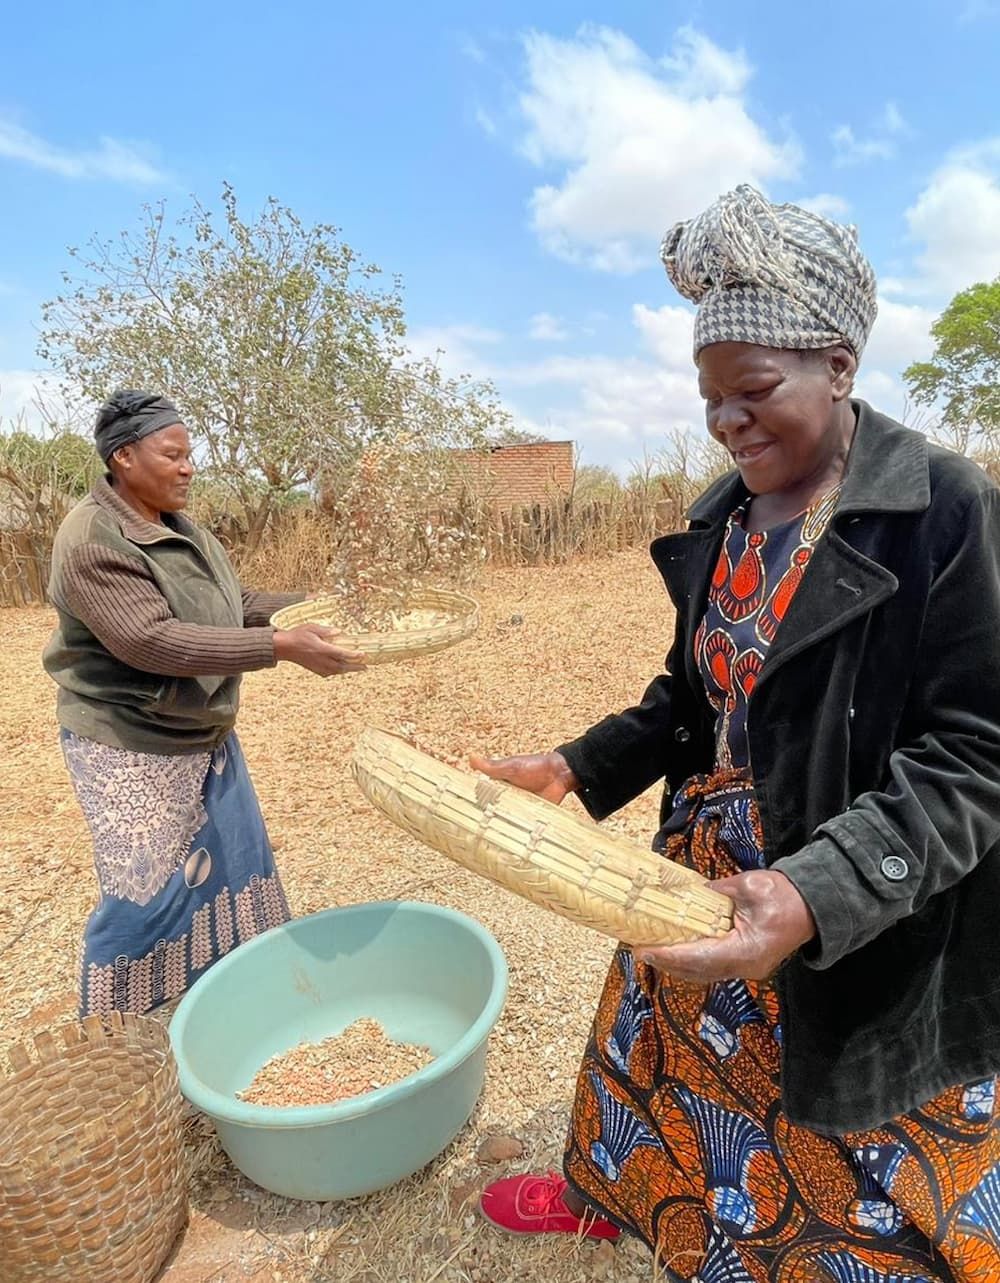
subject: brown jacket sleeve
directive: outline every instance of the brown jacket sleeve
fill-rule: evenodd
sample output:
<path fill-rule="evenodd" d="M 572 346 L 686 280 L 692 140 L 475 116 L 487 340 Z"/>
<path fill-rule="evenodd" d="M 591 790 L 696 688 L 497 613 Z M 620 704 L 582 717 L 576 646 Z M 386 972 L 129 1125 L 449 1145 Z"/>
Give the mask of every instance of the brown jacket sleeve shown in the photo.
<path fill-rule="evenodd" d="M 66 606 L 87 627 L 110 653 L 135 669 L 170 676 L 226 676 L 275 665 L 272 627 L 224 628 L 185 623 L 173 616 L 167 602 L 140 560 L 91 542 L 69 550 L 63 570 L 62 590 Z"/>
<path fill-rule="evenodd" d="M 287 606 L 297 604 L 305 599 L 305 593 L 295 593 L 261 592 L 242 588 L 244 628 L 262 627 L 268 625 L 271 617 L 275 612 Z"/>

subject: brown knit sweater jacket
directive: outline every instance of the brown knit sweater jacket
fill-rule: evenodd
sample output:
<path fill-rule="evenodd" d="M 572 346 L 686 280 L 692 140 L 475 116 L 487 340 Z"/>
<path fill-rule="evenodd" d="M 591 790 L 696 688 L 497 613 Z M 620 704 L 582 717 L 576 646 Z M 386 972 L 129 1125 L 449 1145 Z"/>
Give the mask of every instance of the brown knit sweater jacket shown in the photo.
<path fill-rule="evenodd" d="M 49 594 L 60 619 L 43 657 L 44 666 L 59 686 L 58 713 L 61 726 L 78 734 L 132 750 L 171 754 L 203 751 L 220 743 L 234 726 L 241 673 L 275 664 L 271 614 L 282 606 L 302 600 L 303 595 L 251 592 L 240 587 L 224 549 L 213 536 L 180 514 L 169 514 L 162 525 L 146 521 L 119 497 L 105 479 L 64 520 L 54 544 Z"/>

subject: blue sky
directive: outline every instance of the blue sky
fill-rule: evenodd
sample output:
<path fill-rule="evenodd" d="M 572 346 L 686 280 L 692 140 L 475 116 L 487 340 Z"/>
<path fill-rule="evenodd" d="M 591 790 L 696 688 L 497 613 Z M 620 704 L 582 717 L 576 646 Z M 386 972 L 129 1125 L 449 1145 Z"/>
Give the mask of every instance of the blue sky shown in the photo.
<path fill-rule="evenodd" d="M 956 290 L 1000 272 L 1000 0 L 843 1 L 837 8 L 803 3 L 563 3 L 317 4 L 74 3 L 8 8 L 0 105 L 0 414 L 9 417 L 27 403 L 40 374 L 35 348 L 41 302 L 58 291 L 68 247 L 136 225 L 142 203 L 166 199 L 169 212 L 181 213 L 192 195 L 214 203 L 224 179 L 234 184 L 246 214 L 272 194 L 308 221 L 332 221 L 360 253 L 403 277 L 412 347 L 421 353 L 443 348 L 448 369 L 491 377 L 518 421 L 550 436 L 577 440 L 585 462 L 625 467 L 674 429 L 701 423 L 690 356 L 690 311 L 671 291 L 656 257 L 661 233 L 739 181 L 753 181 L 774 199 L 802 200 L 857 225 L 881 284 L 881 314 L 864 364 L 861 391 L 890 413 L 903 411 L 900 369 L 929 352 L 928 325 Z"/>

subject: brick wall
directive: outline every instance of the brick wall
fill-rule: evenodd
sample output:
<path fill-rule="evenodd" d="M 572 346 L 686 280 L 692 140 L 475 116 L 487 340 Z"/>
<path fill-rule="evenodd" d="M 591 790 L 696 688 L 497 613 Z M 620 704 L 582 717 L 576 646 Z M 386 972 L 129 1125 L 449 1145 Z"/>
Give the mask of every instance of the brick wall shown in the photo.
<path fill-rule="evenodd" d="M 516 506 L 547 502 L 554 498 L 568 496 L 572 488 L 574 473 L 574 442 L 560 441 L 495 446 L 488 451 L 461 450 L 455 452 L 468 483 L 491 504 L 498 509 L 509 509 Z"/>

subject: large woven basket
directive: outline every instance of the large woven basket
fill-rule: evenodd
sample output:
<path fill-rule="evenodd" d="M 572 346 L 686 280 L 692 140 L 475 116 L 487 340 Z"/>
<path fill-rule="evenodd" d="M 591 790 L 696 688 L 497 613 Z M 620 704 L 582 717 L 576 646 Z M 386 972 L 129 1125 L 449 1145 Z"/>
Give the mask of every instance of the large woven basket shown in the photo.
<path fill-rule="evenodd" d="M 451 767 L 381 729 L 367 728 L 359 741 L 352 763 L 354 778 L 367 797 L 395 823 L 442 854 L 535 903 L 632 945 L 666 944 L 724 935 L 732 924 L 732 901 L 711 889 L 702 877 L 543 799 L 503 783 Z"/>
<path fill-rule="evenodd" d="M 342 602 L 335 596 L 325 596 L 284 608 L 273 615 L 270 622 L 277 628 L 288 629 L 307 623 L 315 623 L 337 627 L 341 634 L 339 641 L 345 646 L 362 652 L 368 665 L 409 660 L 438 652 L 466 639 L 476 632 L 479 622 L 478 604 L 471 598 L 453 591 L 429 588 L 416 590 L 408 600 L 405 609 L 434 611 L 448 617 L 441 622 L 432 626 L 384 632 L 341 631 L 336 621 L 342 612 Z"/>
<path fill-rule="evenodd" d="M 156 1277 L 187 1218 L 187 1169 L 182 1143 L 183 1104 L 166 1029 L 154 1020 L 117 1014 L 106 1018 L 94 1016 L 36 1035 L 32 1042 L 10 1047 L 0 1062 L 0 1148 L 0 1278 L 7 1283 L 147 1283 Z"/>

